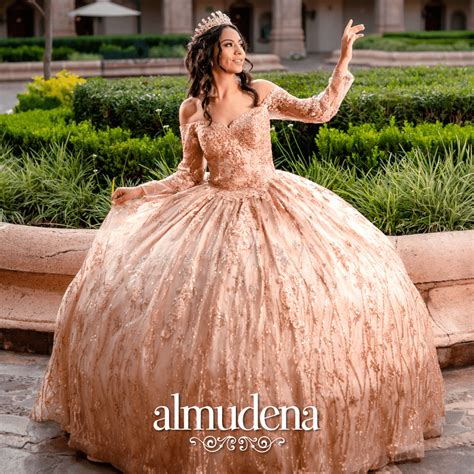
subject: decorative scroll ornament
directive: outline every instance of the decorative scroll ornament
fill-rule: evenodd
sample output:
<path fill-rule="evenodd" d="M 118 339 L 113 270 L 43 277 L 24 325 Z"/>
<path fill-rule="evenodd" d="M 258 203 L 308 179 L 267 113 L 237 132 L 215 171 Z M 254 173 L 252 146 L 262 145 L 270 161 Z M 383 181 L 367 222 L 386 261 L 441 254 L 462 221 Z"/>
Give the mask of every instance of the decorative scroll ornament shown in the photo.
<path fill-rule="evenodd" d="M 229 435 L 224 437 L 215 437 L 210 435 L 205 437 L 202 441 L 199 437 L 190 437 L 190 443 L 196 447 L 198 440 L 207 452 L 216 452 L 226 446 L 229 451 L 235 451 L 237 443 L 239 446 L 240 451 L 246 451 L 249 447 L 254 450 L 260 453 L 267 453 L 272 447 L 276 443 L 280 446 L 285 443 L 285 439 L 281 437 L 273 439 L 273 440 L 267 436 L 258 437 L 251 438 L 247 436 L 241 436 L 237 438 L 234 436 Z"/>
<path fill-rule="evenodd" d="M 191 40 L 194 40 L 207 31 L 211 28 L 220 25 L 232 25 L 230 18 L 219 10 L 213 12 L 210 16 L 205 19 L 201 20 L 201 21 L 195 29 L 195 33 Z"/>

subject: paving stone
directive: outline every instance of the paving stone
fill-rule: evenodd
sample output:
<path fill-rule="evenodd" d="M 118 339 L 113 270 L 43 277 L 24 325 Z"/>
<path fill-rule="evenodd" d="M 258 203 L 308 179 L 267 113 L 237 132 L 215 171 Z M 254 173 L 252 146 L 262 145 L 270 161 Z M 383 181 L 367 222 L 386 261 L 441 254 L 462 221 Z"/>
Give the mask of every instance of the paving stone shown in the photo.
<path fill-rule="evenodd" d="M 37 443 L 42 441 L 46 439 L 50 439 L 55 437 L 60 436 L 65 432 L 59 428 L 58 424 L 52 421 L 43 422 L 41 423 L 30 420 L 30 421 L 27 427 L 28 435 L 29 439 L 33 442 Z"/>
<path fill-rule="evenodd" d="M 7 414 L 2 414 L 0 417 L 0 432 L 10 434 L 22 436 L 27 436 L 28 434 L 27 428 L 30 420 L 27 417 Z"/>
<path fill-rule="evenodd" d="M 471 429 L 472 428 L 458 425 L 445 425 L 444 428 L 443 432 L 443 436 L 449 436 L 456 435 L 467 432 L 471 431 Z"/>
<path fill-rule="evenodd" d="M 402 472 L 398 467 L 397 465 L 391 464 L 390 464 L 381 469 L 373 472 L 376 472 L 378 474 L 399 474 Z"/>
<path fill-rule="evenodd" d="M 44 440 L 37 443 L 28 443 L 25 447 L 29 452 L 34 453 L 40 453 L 47 454 L 45 453 L 67 454 L 74 455 L 76 451 L 68 446 L 68 438 L 67 434 L 63 432 L 60 436 Z"/>
<path fill-rule="evenodd" d="M 5 446 L 0 449 L 0 465 L 3 473 L 7 473 L 24 474 L 20 467 L 26 458 L 30 456 L 28 452 L 23 450 Z"/>
<path fill-rule="evenodd" d="M 77 454 L 40 454 L 30 453 L 24 450 L 7 447 L 0 447 L 0 472 L 4 473 L 25 474 L 82 474 L 97 473 L 104 474 L 121 472 L 108 464 L 100 464 L 87 461 L 87 459 L 79 457 Z"/>
<path fill-rule="evenodd" d="M 463 417 L 465 413 L 461 410 L 447 410 L 446 413 L 446 423 L 449 424 L 455 424 L 460 421 Z"/>
<path fill-rule="evenodd" d="M 397 465 L 401 472 L 405 474 L 465 474 L 474 473 L 474 450 L 472 446 L 463 448 L 454 448 L 445 450 L 429 451 L 420 463 L 406 463 Z"/>
<path fill-rule="evenodd" d="M 12 434 L 8 433 L 0 433 L 0 446 L 5 446 L 9 447 L 22 449 L 25 448 L 28 443 L 28 439 L 25 437 Z"/>

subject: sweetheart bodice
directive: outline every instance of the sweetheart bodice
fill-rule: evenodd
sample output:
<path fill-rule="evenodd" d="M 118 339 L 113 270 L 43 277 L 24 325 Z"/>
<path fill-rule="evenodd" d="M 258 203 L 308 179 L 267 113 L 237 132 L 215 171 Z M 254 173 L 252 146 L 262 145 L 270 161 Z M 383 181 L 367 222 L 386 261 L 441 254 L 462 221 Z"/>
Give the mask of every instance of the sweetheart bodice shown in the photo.
<path fill-rule="evenodd" d="M 201 120 L 195 125 L 198 140 L 209 170 L 209 184 L 230 189 L 240 188 L 244 186 L 259 187 L 265 184 L 275 173 L 275 168 L 273 163 L 270 132 L 270 119 L 268 111 L 264 105 L 260 105 L 248 110 L 240 115 L 228 125 L 218 122 L 213 122 L 208 126 L 207 121 Z"/>

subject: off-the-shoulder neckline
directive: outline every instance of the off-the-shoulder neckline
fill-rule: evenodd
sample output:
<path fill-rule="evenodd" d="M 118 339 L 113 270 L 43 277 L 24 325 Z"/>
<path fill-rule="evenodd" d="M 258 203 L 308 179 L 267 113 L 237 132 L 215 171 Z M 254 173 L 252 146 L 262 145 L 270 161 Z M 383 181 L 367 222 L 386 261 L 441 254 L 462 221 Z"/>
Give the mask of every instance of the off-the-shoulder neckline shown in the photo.
<path fill-rule="evenodd" d="M 280 89 L 280 86 L 277 85 L 271 89 L 260 103 L 260 104 L 249 109 L 241 114 L 233 120 L 228 124 L 213 121 L 211 125 L 216 124 L 220 125 L 226 128 L 230 128 L 233 124 L 251 112 L 257 109 L 261 109 L 266 103 L 269 97 L 273 94 L 275 90 Z M 185 128 L 192 125 L 207 121 L 208 120 L 203 118 L 181 125 L 180 123 L 180 128 Z"/>

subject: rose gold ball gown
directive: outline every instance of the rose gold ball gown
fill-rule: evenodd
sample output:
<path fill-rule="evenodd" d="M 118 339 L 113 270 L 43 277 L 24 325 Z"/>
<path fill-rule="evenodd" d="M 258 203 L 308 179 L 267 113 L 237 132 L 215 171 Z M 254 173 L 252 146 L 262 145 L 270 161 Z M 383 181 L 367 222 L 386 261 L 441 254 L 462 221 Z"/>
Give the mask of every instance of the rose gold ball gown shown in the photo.
<path fill-rule="evenodd" d="M 393 461 L 423 456 L 423 438 L 439 434 L 444 409 L 442 380 L 426 306 L 389 239 L 353 207 L 326 188 L 291 173 L 275 169 L 271 155 L 270 118 L 318 123 L 328 121 L 337 111 L 354 78 L 348 73 L 334 75 L 322 94 L 299 100 L 277 86 L 261 102 L 228 125 L 200 120 L 181 127 L 184 154 L 176 172 L 168 178 L 144 184 L 145 197 L 112 207 L 100 228 L 82 266 L 65 293 L 58 315 L 53 353 L 31 417 L 37 421 L 56 420 L 70 435 L 69 444 L 128 473 L 231 473 L 276 472 L 363 473 Z M 171 394 L 179 392 L 182 406 L 249 406 L 251 393 L 259 393 L 260 406 L 316 406 L 319 416 L 319 431 L 155 431 L 155 407 L 171 404 Z M 202 441 L 206 436 L 284 439 L 283 445 L 274 444 L 267 452 L 225 444 L 212 452 L 189 440 L 194 436 Z"/>

